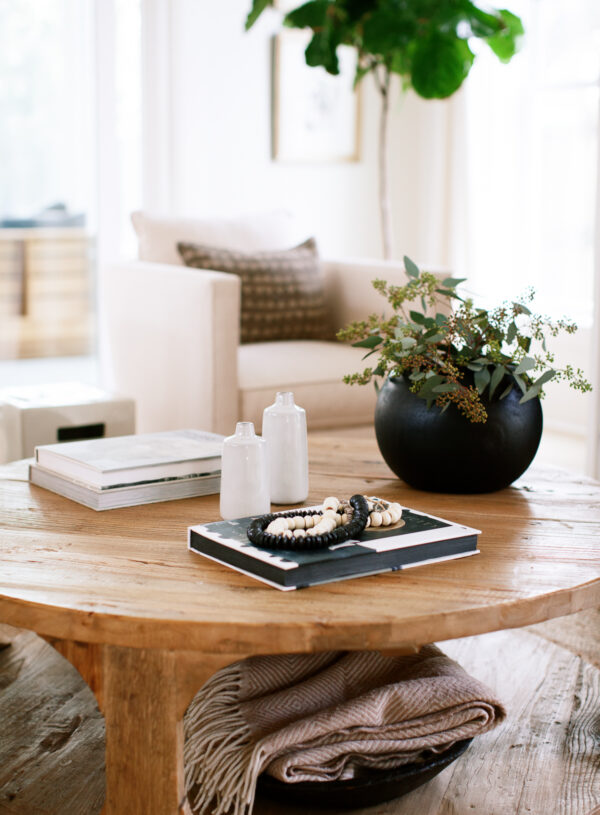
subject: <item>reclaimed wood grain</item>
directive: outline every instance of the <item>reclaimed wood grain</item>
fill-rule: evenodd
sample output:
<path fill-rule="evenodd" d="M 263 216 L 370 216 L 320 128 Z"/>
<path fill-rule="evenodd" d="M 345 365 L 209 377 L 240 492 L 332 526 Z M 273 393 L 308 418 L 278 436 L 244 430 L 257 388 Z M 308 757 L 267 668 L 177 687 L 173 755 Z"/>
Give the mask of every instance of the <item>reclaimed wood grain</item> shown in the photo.
<path fill-rule="evenodd" d="M 55 638 L 88 642 L 109 642 L 119 646 L 199 649 L 214 653 L 287 652 L 337 648 L 398 648 L 537 622 L 600 604 L 600 484 L 548 469 L 532 470 L 515 486 L 491 495 L 457 496 L 419 492 L 388 476 L 372 439 L 314 434 L 311 438 L 311 504 L 332 493 L 347 495 L 359 491 L 375 494 L 482 529 L 480 556 L 313 588 L 303 592 L 282 593 L 186 550 L 187 526 L 219 518 L 217 495 L 98 513 L 27 483 L 25 466 L 8 468 L 0 483 L 0 544 L 3 560 L 0 618 Z"/>
<path fill-rule="evenodd" d="M 0 629 L 0 633 L 11 639 L 11 645 L 0 652 L 0 814 L 8 815 L 97 815 L 101 809 L 105 794 L 104 757 L 104 722 L 93 696 L 75 669 L 31 631 Z"/>
<path fill-rule="evenodd" d="M 0 469 L 0 620 L 34 630 L 51 641 L 85 675 L 101 700 L 107 727 L 107 797 L 105 814 L 182 815 L 186 807 L 181 798 L 181 714 L 196 682 L 227 661 L 255 653 L 303 652 L 333 649 L 411 650 L 426 643 L 530 624 L 600 604 L 600 484 L 549 470 L 533 471 L 518 485 L 493 495 L 459 497 L 418 492 L 390 477 L 372 440 L 337 434 L 311 437 L 311 491 L 307 503 L 319 502 L 328 494 L 371 493 L 482 529 L 480 556 L 284 594 L 186 550 L 187 526 L 218 519 L 218 495 L 97 513 L 28 483 L 25 462 Z M 149 758 L 149 741 L 144 726 L 156 718 L 155 751 Z M 179 680 L 182 670 L 190 671 L 186 681 Z"/>
<path fill-rule="evenodd" d="M 512 815 L 519 812 L 532 815 L 593 815 L 600 803 L 600 764 L 598 760 L 598 703 L 600 692 L 600 671 L 565 649 L 525 631 L 501 632 L 443 643 L 442 648 L 471 673 L 494 689 L 507 705 L 508 718 L 502 726 L 477 738 L 462 757 L 427 784 L 404 797 L 366 809 L 352 810 L 353 815 Z M 304 815 L 305 810 L 294 806 L 292 793 L 289 806 L 283 807 L 261 799 L 252 815 Z M 596 635 L 595 648 L 600 642 Z"/>
<path fill-rule="evenodd" d="M 509 717 L 501 727 L 476 739 L 465 755 L 431 782 L 403 798 L 365 810 L 355 810 L 353 815 L 479 815 L 514 815 L 521 812 L 536 815 L 594 815 L 600 806 L 600 766 L 598 760 L 598 695 L 600 688 L 600 670 L 574 654 L 527 631 L 511 631 L 447 642 L 441 647 L 474 675 L 489 684 L 507 705 Z M 0 655 L 0 811 L 4 815 L 98 815 L 104 796 L 104 727 L 93 698 L 75 671 L 53 650 L 32 633 L 16 630 L 6 632 L 14 644 Z M 285 809 L 260 800 L 252 815 L 306 815 L 306 811 L 289 804 Z M 587 651 L 597 654 L 600 647 L 600 630 L 591 628 L 585 638 Z M 564 626 L 566 644 L 572 645 L 569 630 L 581 615 L 577 615 Z"/>

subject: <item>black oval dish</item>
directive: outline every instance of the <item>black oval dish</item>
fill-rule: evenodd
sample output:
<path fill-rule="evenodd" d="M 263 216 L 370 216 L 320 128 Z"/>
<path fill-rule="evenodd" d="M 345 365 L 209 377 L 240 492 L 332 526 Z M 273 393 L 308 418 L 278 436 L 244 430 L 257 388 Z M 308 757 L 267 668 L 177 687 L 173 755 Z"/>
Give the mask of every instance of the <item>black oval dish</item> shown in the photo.
<path fill-rule="evenodd" d="M 441 754 L 432 754 L 422 762 L 409 764 L 390 770 L 371 770 L 361 777 L 344 781 L 284 783 L 266 774 L 260 775 L 257 782 L 257 794 L 281 803 L 305 805 L 313 809 L 354 809 L 376 805 L 402 796 L 430 780 L 464 753 L 473 739 L 467 739 L 458 742 Z"/>

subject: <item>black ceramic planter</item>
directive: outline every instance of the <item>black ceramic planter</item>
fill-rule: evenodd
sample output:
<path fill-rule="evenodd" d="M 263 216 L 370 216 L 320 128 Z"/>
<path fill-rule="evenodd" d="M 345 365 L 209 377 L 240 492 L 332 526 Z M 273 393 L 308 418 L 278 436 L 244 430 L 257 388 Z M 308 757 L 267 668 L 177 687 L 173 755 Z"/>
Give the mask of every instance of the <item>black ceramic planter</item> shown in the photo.
<path fill-rule="evenodd" d="M 379 448 L 387 464 L 399 477 L 412 486 L 422 490 L 453 493 L 479 493 L 495 491 L 508 486 L 525 471 L 535 456 L 541 437 L 543 424 L 541 404 L 537 397 L 519 405 L 520 391 L 516 387 L 502 400 L 482 398 L 488 414 L 487 423 L 471 423 L 452 405 L 443 412 L 435 405 L 429 408 L 424 400 L 411 392 L 406 378 L 388 378 L 380 391 L 375 412 L 375 428 Z M 505 386 L 501 383 L 498 392 Z"/>

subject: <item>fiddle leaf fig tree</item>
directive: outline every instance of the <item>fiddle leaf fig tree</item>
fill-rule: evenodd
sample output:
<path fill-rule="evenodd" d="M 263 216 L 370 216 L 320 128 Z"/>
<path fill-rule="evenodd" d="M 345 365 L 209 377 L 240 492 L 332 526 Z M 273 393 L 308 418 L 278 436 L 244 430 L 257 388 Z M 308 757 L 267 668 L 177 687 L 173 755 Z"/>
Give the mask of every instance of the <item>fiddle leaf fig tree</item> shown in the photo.
<path fill-rule="evenodd" d="M 381 97 L 381 112 L 379 130 L 379 167 L 380 201 L 384 254 L 387 259 L 391 256 L 391 219 L 388 182 L 388 142 L 390 89 L 393 76 L 399 76 L 404 89 L 412 88 L 419 96 L 428 99 L 444 99 L 457 91 L 469 73 L 475 58 L 471 45 L 474 39 L 483 40 L 502 62 L 509 62 L 516 52 L 523 28 L 520 18 L 506 9 L 483 9 L 470 0 L 310 0 L 285 14 L 284 26 L 311 30 L 312 36 L 305 52 L 306 64 L 314 67 L 321 66 L 331 74 L 339 74 L 338 45 L 355 47 L 358 57 L 355 83 L 359 82 L 368 74 L 372 74 Z M 250 28 L 266 8 L 273 5 L 274 0 L 254 0 L 246 21 L 246 29 Z"/>

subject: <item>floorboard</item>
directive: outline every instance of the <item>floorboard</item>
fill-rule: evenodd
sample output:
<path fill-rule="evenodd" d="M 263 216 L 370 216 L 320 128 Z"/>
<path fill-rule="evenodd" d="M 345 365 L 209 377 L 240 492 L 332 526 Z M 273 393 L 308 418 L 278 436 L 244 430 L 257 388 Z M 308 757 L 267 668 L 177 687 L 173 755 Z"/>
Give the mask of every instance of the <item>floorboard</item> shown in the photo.
<path fill-rule="evenodd" d="M 352 811 L 360 815 L 600 815 L 600 612 L 596 610 L 518 631 L 506 631 L 445 643 L 441 647 L 473 674 L 493 687 L 508 707 L 508 720 L 501 727 L 476 739 L 464 756 L 426 785 L 397 800 L 366 809 Z M 104 724 L 93 697 L 74 668 L 34 634 L 0 625 L 0 815 L 98 815 L 104 796 Z M 260 801 L 253 815 L 306 815 L 306 809 Z"/>

